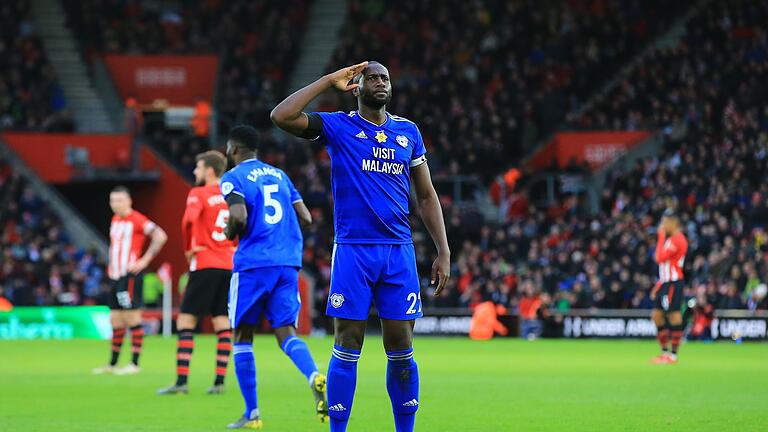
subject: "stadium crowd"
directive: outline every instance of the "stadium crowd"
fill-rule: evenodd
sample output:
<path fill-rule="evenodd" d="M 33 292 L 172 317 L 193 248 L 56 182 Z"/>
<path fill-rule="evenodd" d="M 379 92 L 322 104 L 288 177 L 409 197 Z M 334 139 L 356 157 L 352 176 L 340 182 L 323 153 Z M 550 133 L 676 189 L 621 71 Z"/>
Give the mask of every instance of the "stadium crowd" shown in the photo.
<path fill-rule="evenodd" d="M 596 217 L 580 216 L 570 197 L 562 201 L 554 217 L 537 208 L 524 209 L 523 217 L 495 230 L 490 227 L 480 228 L 480 243 L 467 242 L 461 250 L 458 262 L 459 277 L 456 291 L 461 301 L 478 301 L 485 296 L 507 300 L 517 278 L 532 280 L 541 291 L 543 303 L 557 309 L 593 307 L 650 307 L 649 290 L 654 282 L 653 248 L 655 244 L 655 226 L 663 209 L 671 206 L 680 213 L 690 245 L 685 268 L 689 282 L 686 294 L 721 309 L 768 309 L 764 285 L 768 279 L 768 234 L 768 187 L 763 180 L 768 174 L 768 107 L 765 103 L 768 42 L 762 24 L 768 16 L 768 2 L 735 1 L 719 2 L 716 8 L 705 10 L 690 22 L 685 36 L 677 47 L 657 50 L 627 76 L 621 85 L 581 119 L 581 127 L 603 129 L 649 129 L 662 131 L 666 147 L 660 156 L 642 161 L 632 171 L 611 173 L 602 196 L 602 207 Z M 521 264 L 523 271 L 505 279 L 497 275 L 512 262 Z M 682 126 L 685 132 L 679 136 L 672 133 L 673 126 Z M 512 194 L 511 199 L 520 200 L 520 194 Z"/>
<path fill-rule="evenodd" d="M 105 272 L 105 264 L 95 252 L 81 249 L 73 245 L 59 220 L 35 191 L 5 160 L 0 159 L 0 295 L 15 305 L 68 305 L 105 304 L 109 292 Z"/>
<path fill-rule="evenodd" d="M 26 0 L 13 0 L 0 5 L 0 130 L 69 131 L 75 129 L 71 114 L 67 109 L 67 105 L 63 89 L 59 83 L 56 73 L 48 61 L 40 39 L 30 19 L 30 2 Z"/>
<path fill-rule="evenodd" d="M 595 1 L 494 1 L 454 2 L 358 0 L 349 3 L 348 19 L 329 69 L 368 59 L 379 61 L 388 67 L 396 83 L 390 111 L 417 120 L 431 153 L 431 165 L 438 172 L 448 171 L 452 164 L 461 163 L 462 172 L 477 173 L 488 181 L 501 169 L 517 160 L 561 123 L 568 111 L 583 103 L 586 97 L 620 69 L 622 65 L 675 20 L 688 6 L 686 2 L 601 0 Z M 327 107 L 338 106 L 345 110 L 356 109 L 348 98 L 343 101 L 327 100 Z"/>
<path fill-rule="evenodd" d="M 462 160 L 468 172 L 493 173 L 517 158 L 561 123 L 568 111 L 578 105 L 656 35 L 665 30 L 688 6 L 684 2 L 596 0 L 571 0 L 566 2 L 496 1 L 431 3 L 423 1 L 350 1 L 346 25 L 329 68 L 355 63 L 363 59 L 377 59 L 388 66 L 397 83 L 391 111 L 418 119 L 433 154 L 433 168 L 440 173 L 449 171 L 452 163 Z M 267 113 L 283 97 L 306 21 L 309 0 L 280 2 L 214 1 L 169 5 L 108 0 L 65 1 L 70 27 L 75 31 L 87 58 L 107 53 L 219 53 L 224 59 L 215 109 L 219 131 L 225 133 L 232 124 L 249 123 L 263 130 L 271 127 Z M 186 170 L 202 145 L 189 136 L 168 136 L 163 130 L 150 131 L 150 142 Z M 322 109 L 353 109 L 348 101 L 329 96 L 321 104 Z M 451 107 L 440 117 L 431 113 L 434 106 Z"/>
<path fill-rule="evenodd" d="M 222 59 L 219 76 L 214 119 L 220 133 L 225 134 L 232 125 L 247 123 L 263 130 L 271 127 L 269 112 L 286 93 L 289 76 L 298 57 L 299 44 L 306 23 L 310 0 L 291 0 L 278 2 L 245 0 L 186 2 L 172 4 L 153 2 L 127 2 L 120 0 L 64 0 L 69 27 L 74 31 L 85 56 L 90 59 L 103 54 L 194 54 L 216 53 Z M 171 134 L 162 127 L 148 131 L 148 141 L 181 167 L 184 172 L 191 172 L 196 154 L 207 149 L 207 144 L 197 139 L 191 134 Z"/>
<path fill-rule="evenodd" d="M 640 162 L 633 171 L 611 173 L 598 215 L 586 215 L 570 196 L 556 208 L 541 208 L 527 202 L 523 189 L 508 196 L 517 210 L 502 225 L 484 221 L 479 213 L 462 209 L 443 199 L 454 264 L 453 276 L 442 297 L 422 296 L 427 307 L 470 307 L 489 299 L 514 308 L 535 297 L 550 311 L 590 308 L 651 308 L 649 293 L 657 277 L 653 254 L 657 219 L 665 207 L 677 208 L 691 246 L 685 267 L 690 280 L 686 293 L 719 308 L 768 309 L 763 286 L 768 280 L 768 187 L 762 181 L 768 174 L 768 108 L 766 94 L 767 48 L 764 28 L 767 1 L 728 0 L 692 19 L 679 45 L 654 52 L 622 79 L 622 83 L 580 118 L 567 118 L 575 129 L 647 129 L 665 131 L 683 124 L 684 135 L 665 134 L 665 150 L 659 157 Z M 425 1 L 403 2 L 395 9 L 380 1 L 351 2 L 349 23 L 332 63 L 333 67 L 367 57 L 383 61 L 397 79 L 391 111 L 417 120 L 429 147 L 430 168 L 439 173 L 472 172 L 492 178 L 524 145 L 545 135 L 572 109 L 684 9 L 676 2 L 573 1 L 559 3 L 514 1 L 502 12 L 495 1 L 464 2 L 455 8 L 440 6 L 427 14 Z M 226 54 L 217 108 L 223 135 L 231 124 L 243 122 L 266 128 L 269 110 L 283 94 L 294 57 L 273 49 L 275 40 L 294 55 L 309 1 L 299 0 L 274 4 L 239 2 L 187 4 L 177 12 L 159 9 L 152 3 L 89 0 L 67 3 L 70 18 L 87 53 L 122 52 L 188 53 L 213 49 Z M 61 297 L 82 303 L 100 300 L 103 268 L 91 254 L 69 246 L 58 222 L 7 166 L 3 167 L 2 196 L 19 196 L 18 205 L 4 199 L 2 217 L 4 262 L 2 270 L 4 295 L 33 304 L 67 303 Z M 266 140 L 260 158 L 287 170 L 313 214 L 315 223 L 305 231 L 305 268 L 316 277 L 318 311 L 324 308 L 330 277 L 333 215 L 329 188 L 330 162 L 324 149 L 315 143 Z M 200 140 L 170 139 L 160 131 L 150 138 L 183 167 L 204 147 Z M 433 255 L 430 240 L 414 211 L 412 222 L 422 284 L 426 294 Z M 321 102 L 321 109 L 351 109 L 350 102 L 330 96 Z M 235 37 L 255 15 L 266 15 L 265 24 Z M 437 106 L 451 107 L 438 116 L 432 111 Z M 501 63 L 493 61 L 502 52 L 509 53 Z M 457 23 L 471 32 L 454 32 Z M 42 276 L 50 273 L 49 291 Z M 407 43 L 416 39 L 427 41 L 417 45 Z M 665 14 L 656 13 L 663 3 Z"/>
<path fill-rule="evenodd" d="M 729 0 L 715 3 L 701 11 L 687 23 L 685 34 L 677 44 L 652 51 L 650 56 L 644 58 L 642 64 L 620 77 L 620 85 L 604 95 L 594 107 L 578 118 L 569 119 L 573 128 L 627 130 L 664 128 L 680 122 L 699 124 L 711 122 L 719 117 L 719 113 L 732 105 L 732 100 L 752 104 L 766 98 L 766 88 L 762 84 L 766 75 L 766 33 L 764 24 L 768 18 L 768 3 L 764 1 Z"/>

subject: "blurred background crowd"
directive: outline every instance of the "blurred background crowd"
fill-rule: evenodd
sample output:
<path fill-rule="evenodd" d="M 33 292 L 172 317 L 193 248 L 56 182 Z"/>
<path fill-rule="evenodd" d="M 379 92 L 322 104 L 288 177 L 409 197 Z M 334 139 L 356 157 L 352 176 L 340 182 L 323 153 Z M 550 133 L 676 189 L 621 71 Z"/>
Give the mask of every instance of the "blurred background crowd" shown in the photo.
<path fill-rule="evenodd" d="M 687 2 L 599 0 L 455 2 L 353 0 L 328 71 L 366 59 L 376 59 L 389 67 L 395 89 L 390 111 L 417 122 L 425 139 L 431 171 L 437 179 L 471 175 L 483 187 L 472 191 L 498 206 L 500 218 L 490 218 L 475 206 L 458 205 L 450 192 L 441 192 L 452 253 L 453 275 L 444 295 L 435 299 L 427 282 L 435 250 L 417 215 L 411 215 L 425 306 L 468 308 L 488 299 L 515 309 L 523 300 L 536 298 L 549 311 L 597 308 L 651 308 L 650 292 L 658 272 L 653 257 L 658 219 L 665 208 L 677 209 L 690 245 L 685 265 L 687 297 L 721 309 L 767 309 L 768 249 L 768 134 L 768 1 L 725 0 L 696 11 L 677 42 L 656 47 L 648 45 L 691 9 Z M 316 221 L 305 232 L 304 268 L 316 278 L 316 304 L 324 305 L 330 277 L 333 213 L 329 186 L 330 162 L 325 149 L 314 143 L 296 141 L 271 130 L 269 111 L 286 95 L 311 0 L 181 2 L 179 8 L 162 8 L 158 3 L 117 0 L 63 1 L 85 59 L 109 53 L 219 53 L 222 59 L 213 119 L 222 138 L 233 124 L 250 123 L 265 132 L 260 158 L 285 169 L 301 192 Z M 91 304 L 104 302 L 104 265 L 93 252 L 75 249 L 46 205 L 7 163 L 0 161 L 1 294 L 18 304 Z M 544 204 L 529 187 L 526 171 L 519 180 L 500 191 L 494 186 L 509 168 L 518 166 L 548 135 L 559 130 L 649 130 L 664 142 L 660 154 L 639 161 L 632 169 L 609 172 L 597 212 L 590 212 L 583 196 L 563 192 Z M 72 130 L 65 97 L 28 18 L 29 2 L 18 0 L 0 5 L 0 130 Z M 206 134 L 178 134 L 147 123 L 138 133 L 190 179 L 195 154 L 223 143 L 209 143 Z M 355 109 L 352 97 L 330 93 L 320 100 L 317 110 Z M 606 92 L 598 91 L 613 81 L 618 83 Z M 623 66 L 646 50 L 630 68 Z"/>

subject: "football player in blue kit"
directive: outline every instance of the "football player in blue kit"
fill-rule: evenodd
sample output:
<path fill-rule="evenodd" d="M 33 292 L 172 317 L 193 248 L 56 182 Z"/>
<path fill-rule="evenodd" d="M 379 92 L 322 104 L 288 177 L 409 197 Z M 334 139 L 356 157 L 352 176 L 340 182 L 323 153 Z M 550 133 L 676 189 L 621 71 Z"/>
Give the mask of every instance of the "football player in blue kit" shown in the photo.
<path fill-rule="evenodd" d="M 320 373 L 304 341 L 295 336 L 295 328 L 300 308 L 298 285 L 298 274 L 302 264 L 303 237 L 298 219 L 305 224 L 311 223 L 311 216 L 300 195 L 285 172 L 257 159 L 259 140 L 259 133 L 251 126 L 237 126 L 230 131 L 227 147 L 227 155 L 236 166 L 221 177 L 220 188 L 229 208 L 229 217 L 224 232 L 228 239 L 240 238 L 233 260 L 233 269 L 229 292 L 229 319 L 234 332 L 234 346 L 233 353 L 236 375 L 246 406 L 243 416 L 227 428 L 261 429 L 263 425 L 258 408 L 256 386 L 256 369 L 252 343 L 253 334 L 264 314 L 274 330 L 279 346 L 307 379 L 314 396 L 316 413 L 323 423 L 327 418 L 326 377 Z"/>
<path fill-rule="evenodd" d="M 385 109 L 393 94 L 388 69 L 378 62 L 364 62 L 326 75 L 291 95 L 274 108 L 270 117 L 278 127 L 298 137 L 321 140 L 326 146 L 331 159 L 331 184 L 334 201 L 335 242 L 332 257 L 331 284 L 326 313 L 334 318 L 335 341 L 328 371 L 328 406 L 332 432 L 346 431 L 352 406 L 356 383 L 357 363 L 360 356 L 370 307 L 374 305 L 382 322 L 383 342 L 388 360 L 386 383 L 392 406 L 396 432 L 413 431 L 419 400 L 419 381 L 412 343 L 415 319 L 422 316 L 420 287 L 409 220 L 409 201 L 411 186 L 415 189 L 416 206 L 437 248 L 437 257 L 432 266 L 431 281 L 436 284 L 435 295 L 440 294 L 450 275 L 450 254 L 441 207 L 430 177 L 423 140 L 417 126 L 410 120 L 388 113 Z M 358 103 L 358 110 L 351 112 L 303 112 L 307 105 L 324 91 L 332 87 L 353 93 Z"/>

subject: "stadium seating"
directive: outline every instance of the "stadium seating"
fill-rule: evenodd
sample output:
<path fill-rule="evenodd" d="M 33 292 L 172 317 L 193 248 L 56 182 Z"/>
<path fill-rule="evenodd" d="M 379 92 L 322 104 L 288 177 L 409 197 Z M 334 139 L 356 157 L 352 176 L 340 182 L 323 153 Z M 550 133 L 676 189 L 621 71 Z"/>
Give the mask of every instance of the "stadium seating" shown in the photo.
<path fill-rule="evenodd" d="M 761 181 L 768 173 L 768 111 L 766 99 L 766 34 L 759 24 L 765 22 L 768 1 L 727 0 L 693 18 L 679 44 L 652 52 L 579 119 L 566 114 L 618 70 L 621 65 L 683 12 L 684 2 L 571 1 L 554 4 L 547 2 L 510 2 L 503 14 L 496 2 L 462 2 L 459 7 L 427 9 L 427 2 L 351 2 L 347 27 L 329 69 L 364 59 L 377 59 L 388 66 L 397 81 L 391 111 L 417 120 L 430 148 L 430 166 L 435 173 L 473 173 L 490 179 L 519 154 L 524 142 L 542 137 L 565 118 L 573 129 L 685 131 L 678 134 L 664 134 L 665 149 L 658 157 L 641 162 L 632 171 L 611 173 L 598 215 L 586 215 L 567 195 L 556 207 L 541 208 L 527 201 L 524 189 L 511 196 L 520 213 L 501 225 L 485 222 L 481 214 L 444 203 L 455 274 L 441 299 L 424 295 L 425 307 L 469 307 L 489 299 L 515 308 L 520 298 L 519 285 L 531 280 L 548 308 L 561 311 L 573 308 L 650 308 L 649 291 L 656 279 L 653 249 L 659 213 L 667 206 L 678 208 L 691 246 L 685 269 L 692 283 L 686 294 L 705 293 L 715 306 L 766 308 L 766 300 L 752 297 L 755 287 L 767 281 L 768 189 Z M 178 53 L 212 50 L 227 53 L 219 93 L 220 134 L 232 123 L 249 122 L 265 128 L 268 111 L 284 94 L 294 55 L 274 59 L 271 41 L 278 40 L 286 53 L 295 52 L 304 21 L 307 1 L 273 3 L 219 2 L 188 3 L 176 12 L 158 9 L 152 4 L 103 2 L 65 2 L 86 53 L 121 52 Z M 286 169 L 313 213 L 315 222 L 305 233 L 305 269 L 316 277 L 318 310 L 323 308 L 329 283 L 333 217 L 329 186 L 330 166 L 326 151 L 316 143 L 276 142 L 267 137 L 261 158 Z M 196 140 L 169 138 L 161 132 L 147 137 L 186 170 L 205 145 Z M 415 213 L 412 219 L 419 268 L 425 293 L 433 257 L 431 241 Z M 243 17 L 259 15 L 267 23 L 242 40 L 209 29 L 251 28 Z M 352 109 L 352 98 L 322 100 L 323 109 Z M 414 38 L 429 41 L 415 46 L 407 43 Z M 458 22 L 472 31 L 457 33 Z M 509 52 L 503 63 L 490 61 Z"/>
<path fill-rule="evenodd" d="M 417 120 L 431 152 L 431 166 L 439 172 L 448 170 L 452 164 L 460 163 L 462 172 L 477 173 L 489 180 L 506 165 L 519 159 L 558 125 L 569 110 L 577 106 L 657 34 L 666 28 L 685 7 L 685 2 L 652 1 L 630 2 L 612 0 L 551 2 L 547 1 L 513 1 L 439 2 L 401 0 L 397 1 L 351 1 L 346 27 L 328 70 L 365 60 L 377 60 L 388 66 L 395 82 L 391 112 Z M 349 99 L 336 103 L 344 110 L 355 108 Z"/>
<path fill-rule="evenodd" d="M 0 158 L 0 251 L 2 255 L 0 267 L 0 297 L 7 297 L 14 305 L 64 305 L 105 304 L 109 288 L 106 281 L 104 262 L 98 259 L 95 253 L 77 248 L 69 240 L 61 222 L 35 192 L 33 188 L 5 161 Z"/>
<path fill-rule="evenodd" d="M 656 50 L 638 66 L 621 78 L 621 84 L 603 96 L 598 104 L 578 119 L 572 119 L 572 127 L 583 129 L 609 129 L 626 130 L 663 128 L 681 122 L 701 124 L 718 117 L 718 113 L 729 105 L 729 98 L 745 103 L 755 103 L 765 99 L 767 89 L 765 85 L 766 37 L 763 25 L 768 17 L 768 7 L 764 1 L 751 1 L 729 0 L 705 9 L 688 23 L 685 35 L 677 45 Z"/>
<path fill-rule="evenodd" d="M 59 85 L 56 73 L 48 61 L 40 39 L 30 19 L 30 2 L 25 0 L 4 3 L 0 8 L 0 129 L 47 131 L 65 131 L 72 130 L 74 126 L 71 119 L 71 114 L 67 111 L 63 88 Z"/>
<path fill-rule="evenodd" d="M 685 269 L 692 284 L 687 294 L 705 293 L 710 304 L 726 308 L 767 308 L 765 297 L 755 295 L 754 288 L 768 279 L 766 227 L 768 223 L 766 147 L 768 143 L 768 112 L 765 105 L 768 44 L 762 26 L 768 12 L 768 2 L 726 1 L 694 18 L 679 46 L 657 50 L 627 76 L 623 83 L 580 120 L 581 127 L 591 129 L 650 129 L 665 132 L 665 150 L 659 157 L 645 160 L 629 172 L 613 172 L 609 177 L 607 190 L 602 191 L 603 206 L 597 217 L 579 217 L 572 208 L 556 219 L 535 208 L 524 220 L 496 229 L 485 229 L 478 244 L 468 244 L 459 252 L 459 294 L 477 301 L 484 295 L 499 296 L 493 283 L 485 291 L 473 285 L 474 280 L 499 280 L 494 271 L 514 263 L 524 263 L 516 277 L 532 278 L 553 297 L 552 307 L 649 307 L 648 290 L 652 285 L 654 233 L 660 212 L 668 206 L 677 208 L 682 217 L 690 246 Z M 673 125 L 686 131 L 679 137 L 669 133 Z"/>
<path fill-rule="evenodd" d="M 272 128 L 268 113 L 285 94 L 287 82 L 297 57 L 299 44 L 306 22 L 310 0 L 294 0 L 277 2 L 240 0 L 221 2 L 217 1 L 185 2 L 173 7 L 151 2 L 125 2 L 114 0 L 66 0 L 65 4 L 69 25 L 73 30 L 86 57 L 109 53 L 134 54 L 161 54 L 218 53 L 223 60 L 217 93 L 216 112 L 219 132 L 225 134 L 233 124 L 249 123 L 260 129 Z M 150 134 L 150 142 L 187 172 L 194 161 L 194 155 L 207 147 L 207 143 L 200 143 L 191 136 L 172 137 L 160 131 Z"/>

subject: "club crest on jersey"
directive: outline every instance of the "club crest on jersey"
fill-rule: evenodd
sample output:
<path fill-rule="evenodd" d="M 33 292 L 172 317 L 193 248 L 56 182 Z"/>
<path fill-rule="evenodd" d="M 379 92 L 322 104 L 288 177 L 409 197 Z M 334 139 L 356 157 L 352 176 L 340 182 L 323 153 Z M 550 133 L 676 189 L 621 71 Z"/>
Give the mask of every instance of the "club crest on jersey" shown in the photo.
<path fill-rule="evenodd" d="M 384 131 L 377 131 L 375 137 L 376 141 L 380 143 L 384 143 L 387 139 L 388 138 Z"/>
<path fill-rule="evenodd" d="M 406 148 L 407 148 L 408 144 L 408 138 L 402 135 L 398 135 L 396 138 L 396 141 L 401 147 Z"/>
<path fill-rule="evenodd" d="M 345 300 L 343 295 L 337 293 L 333 293 L 329 298 L 329 300 L 331 304 L 334 308 L 340 308 L 343 304 L 344 300 Z"/>
<path fill-rule="evenodd" d="M 231 193 L 234 188 L 233 184 L 230 182 L 225 182 L 221 184 L 222 195 L 227 195 L 230 193 Z"/>

